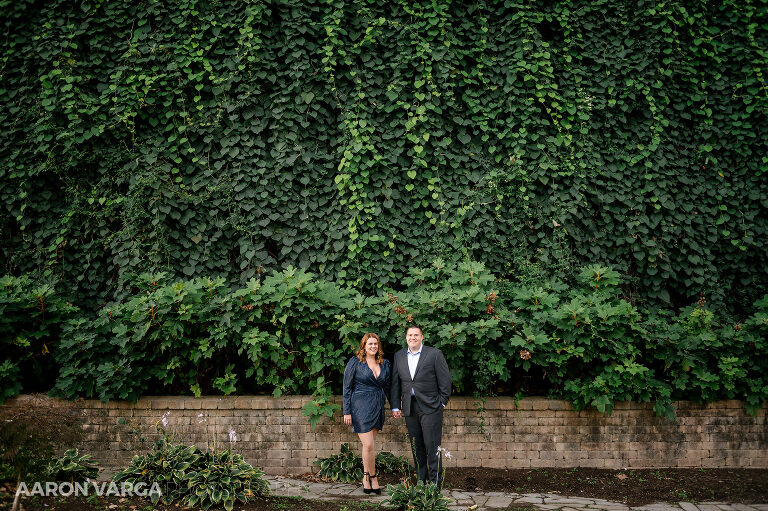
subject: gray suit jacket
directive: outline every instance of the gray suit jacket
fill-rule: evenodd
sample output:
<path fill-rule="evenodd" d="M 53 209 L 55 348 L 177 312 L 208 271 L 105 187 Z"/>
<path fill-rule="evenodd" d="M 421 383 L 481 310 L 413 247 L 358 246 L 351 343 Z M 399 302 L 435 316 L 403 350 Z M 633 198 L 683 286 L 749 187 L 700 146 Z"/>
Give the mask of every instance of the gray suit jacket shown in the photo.
<path fill-rule="evenodd" d="M 425 412 L 430 413 L 438 410 L 448 403 L 451 391 L 451 382 L 449 369 L 441 350 L 424 345 L 416 369 L 414 378 L 411 379 L 406 353 L 407 348 L 402 349 L 395 353 L 393 362 L 391 386 L 391 408 L 400 409 L 404 416 L 411 416 L 411 388 Z"/>

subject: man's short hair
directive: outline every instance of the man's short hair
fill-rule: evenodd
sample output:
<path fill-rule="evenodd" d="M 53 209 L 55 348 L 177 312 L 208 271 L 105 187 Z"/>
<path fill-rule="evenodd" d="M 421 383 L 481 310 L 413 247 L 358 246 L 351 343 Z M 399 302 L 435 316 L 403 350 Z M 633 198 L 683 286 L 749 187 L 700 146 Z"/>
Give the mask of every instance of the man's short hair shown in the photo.
<path fill-rule="evenodd" d="M 411 324 L 406 327 L 406 333 L 411 329 L 418 329 L 423 336 L 423 330 L 419 325 L 415 324 Z"/>

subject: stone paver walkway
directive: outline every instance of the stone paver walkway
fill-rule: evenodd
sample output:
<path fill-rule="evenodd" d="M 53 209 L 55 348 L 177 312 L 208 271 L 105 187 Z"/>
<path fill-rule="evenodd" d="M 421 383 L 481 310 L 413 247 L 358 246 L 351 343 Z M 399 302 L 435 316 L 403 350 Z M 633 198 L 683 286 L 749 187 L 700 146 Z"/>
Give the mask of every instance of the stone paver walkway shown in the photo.
<path fill-rule="evenodd" d="M 525 494 L 494 492 L 476 492 L 452 490 L 445 489 L 443 493 L 452 500 L 447 507 L 452 511 L 487 511 L 506 508 L 511 504 L 532 505 L 544 511 L 722 511 L 768 511 L 768 503 L 747 505 L 738 503 L 706 502 L 696 504 L 688 502 L 668 503 L 661 502 L 638 507 L 629 507 L 622 503 L 598 499 L 567 497 L 554 494 L 539 494 L 533 493 Z M 359 485 L 324 483 L 314 483 L 278 476 L 267 476 L 270 488 L 276 496 L 300 496 L 306 498 L 325 500 L 336 500 L 362 497 L 373 503 L 381 503 L 387 496 L 365 495 Z"/>

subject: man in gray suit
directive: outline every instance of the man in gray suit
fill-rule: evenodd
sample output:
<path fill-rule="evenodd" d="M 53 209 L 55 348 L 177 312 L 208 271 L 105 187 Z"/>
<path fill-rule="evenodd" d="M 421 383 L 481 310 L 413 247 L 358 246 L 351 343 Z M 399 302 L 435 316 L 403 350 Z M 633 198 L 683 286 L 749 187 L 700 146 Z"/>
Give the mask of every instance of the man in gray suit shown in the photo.
<path fill-rule="evenodd" d="M 402 349 L 394 355 L 391 386 L 391 396 L 392 416 L 397 419 L 404 415 L 412 449 L 413 455 L 419 479 L 425 482 L 431 481 L 440 486 L 442 482 L 441 456 L 438 456 L 438 448 L 441 444 L 443 409 L 447 404 L 450 396 L 451 388 L 450 372 L 442 352 L 438 349 L 422 345 L 423 335 L 421 328 L 417 326 L 409 326 L 406 332 L 407 349 Z"/>

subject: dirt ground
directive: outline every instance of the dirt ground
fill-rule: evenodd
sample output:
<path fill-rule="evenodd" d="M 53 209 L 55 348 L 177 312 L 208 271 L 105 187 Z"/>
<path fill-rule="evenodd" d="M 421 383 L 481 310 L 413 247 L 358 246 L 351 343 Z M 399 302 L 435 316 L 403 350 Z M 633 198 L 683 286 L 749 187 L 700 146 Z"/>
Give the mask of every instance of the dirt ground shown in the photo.
<path fill-rule="evenodd" d="M 447 468 L 444 486 L 467 491 L 487 491 L 517 493 L 552 493 L 569 496 L 602 499 L 625 503 L 630 506 L 640 506 L 659 501 L 671 502 L 688 501 L 700 502 L 711 501 L 748 503 L 768 503 L 768 469 L 671 469 L 613 470 L 584 468 L 538 469 Z M 396 475 L 382 474 L 380 482 L 382 486 L 398 482 Z M 314 482 L 323 482 L 316 475 L 306 474 L 299 477 Z"/>
<path fill-rule="evenodd" d="M 446 485 L 456 489 L 511 492 L 520 493 L 554 493 L 563 495 L 596 498 L 626 503 L 631 506 L 639 506 L 658 501 L 674 502 L 685 501 L 703 502 L 710 501 L 749 503 L 768 503 L 768 470 L 756 469 L 671 469 L 613 470 L 584 468 L 560 469 L 522 469 L 516 470 L 469 468 L 449 469 L 446 474 Z"/>
<path fill-rule="evenodd" d="M 150 501 L 138 498 L 127 498 L 107 497 L 101 498 L 96 501 L 89 501 L 81 497 L 52 497 L 48 498 L 33 497 L 23 500 L 23 511 L 178 511 L 182 509 L 201 509 L 199 508 L 186 508 L 175 505 L 166 505 L 159 503 L 155 508 Z M 254 511 L 373 511 L 378 508 L 378 504 L 362 501 L 333 502 L 305 499 L 297 497 L 271 497 L 263 499 L 257 499 L 244 506 L 238 502 L 235 506 L 235 510 Z M 0 509 L 6 510 L 11 508 L 10 501 L 0 500 Z"/>
<path fill-rule="evenodd" d="M 749 503 L 768 503 L 768 470 L 760 469 L 651 469 L 626 471 L 582 468 L 562 469 L 520 469 L 516 470 L 471 468 L 449 468 L 446 473 L 445 487 L 469 491 L 496 491 L 520 493 L 553 493 L 562 495 L 611 500 L 633 506 L 639 506 L 658 501 L 677 502 L 684 501 L 700 502 L 709 501 Z M 49 498 L 32 497 L 23 499 L 25 511 L 178 511 L 181 507 L 160 505 L 154 508 L 149 501 L 137 498 L 127 499 L 112 497 L 89 501 L 81 497 Z M 243 507 L 237 504 L 236 508 L 251 511 L 370 511 L 379 506 L 363 499 L 332 502 L 283 497 L 272 497 L 256 500 Z M 9 509 L 12 498 L 11 487 L 6 487 L 4 492 L 0 492 L 0 509 Z M 383 474 L 380 482 L 382 486 L 399 482 L 394 475 Z M 323 481 L 315 475 L 305 474 L 297 477 L 310 481 Z M 525 506 L 525 511 L 536 511 L 533 507 Z M 518 506 L 514 511 L 521 511 Z"/>

